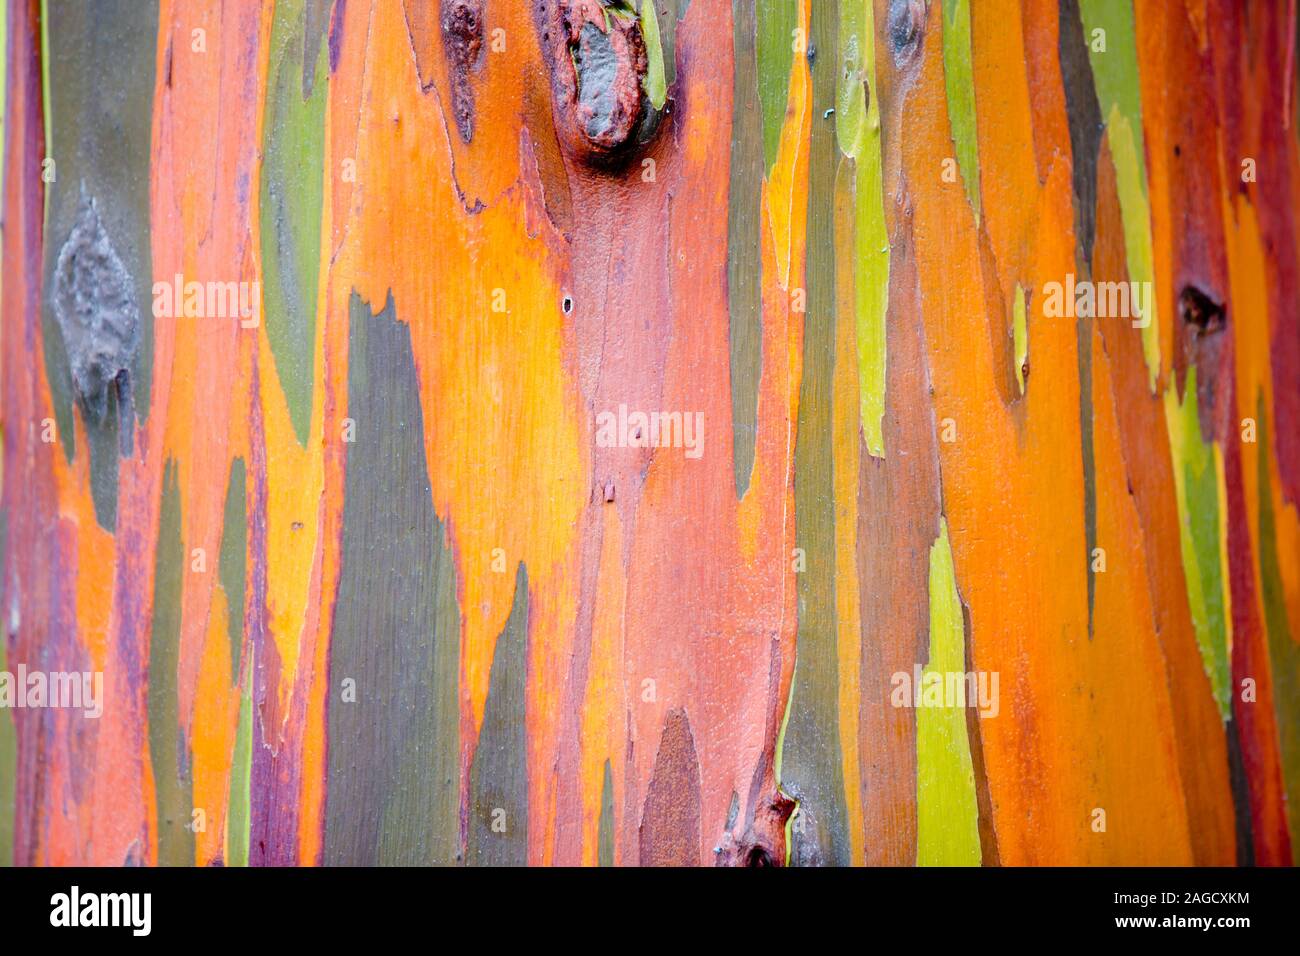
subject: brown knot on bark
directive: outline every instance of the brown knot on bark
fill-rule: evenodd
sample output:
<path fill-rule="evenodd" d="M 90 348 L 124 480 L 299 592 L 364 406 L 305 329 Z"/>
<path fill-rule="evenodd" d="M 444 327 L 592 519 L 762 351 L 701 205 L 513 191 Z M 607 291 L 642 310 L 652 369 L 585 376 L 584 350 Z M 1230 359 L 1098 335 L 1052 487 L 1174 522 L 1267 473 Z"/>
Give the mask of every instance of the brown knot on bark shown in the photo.
<path fill-rule="evenodd" d="M 1196 329 L 1198 335 L 1208 335 L 1223 331 L 1225 324 L 1225 310 L 1223 305 L 1213 299 L 1199 288 L 1193 285 L 1187 285 L 1182 290 L 1179 297 L 1180 316 L 1185 324 Z"/>
<path fill-rule="evenodd" d="M 784 866 L 786 858 L 786 824 L 795 808 L 795 802 L 778 788 L 760 803 L 754 814 L 751 824 L 739 838 L 727 831 L 715 852 L 717 866 L 740 867 L 767 867 Z"/>
<path fill-rule="evenodd" d="M 551 72 L 557 133 L 567 152 L 576 159 L 596 163 L 613 160 L 625 154 L 649 110 L 643 82 L 649 65 L 638 17 L 630 4 L 621 0 L 538 0 L 538 23 L 543 49 Z"/>

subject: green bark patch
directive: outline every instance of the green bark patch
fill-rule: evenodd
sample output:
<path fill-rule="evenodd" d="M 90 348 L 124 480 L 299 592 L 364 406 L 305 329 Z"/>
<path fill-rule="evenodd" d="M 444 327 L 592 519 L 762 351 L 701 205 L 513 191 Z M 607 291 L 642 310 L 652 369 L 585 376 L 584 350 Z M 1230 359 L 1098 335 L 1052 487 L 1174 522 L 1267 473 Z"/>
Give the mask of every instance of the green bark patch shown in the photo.
<path fill-rule="evenodd" d="M 1166 396 L 1166 416 L 1170 438 L 1180 524 L 1180 542 L 1190 609 L 1196 638 L 1216 704 L 1224 721 L 1230 717 L 1230 669 L 1227 642 L 1226 603 L 1224 597 L 1226 582 L 1221 556 L 1220 482 L 1213 445 L 1202 438 L 1197 405 L 1197 369 L 1193 365 L 1187 371 L 1182 402 L 1175 397 L 1176 383 L 1171 383 Z"/>
<path fill-rule="evenodd" d="M 967 196 L 978 224 L 981 214 L 977 129 L 972 61 L 971 14 L 969 0 L 943 0 L 943 54 L 948 115 L 958 163 Z"/>
<path fill-rule="evenodd" d="M 797 4 L 791 0 L 756 0 L 757 20 L 756 27 L 759 100 L 761 104 L 763 146 L 766 172 L 770 172 L 779 149 L 780 139 L 787 111 L 789 81 L 795 48 L 806 49 L 807 41 L 796 34 L 798 27 Z"/>
<path fill-rule="evenodd" d="M 940 520 L 940 534 L 931 548 L 929 575 L 930 623 L 929 660 L 922 673 L 922 686 L 914 689 L 917 725 L 917 824 L 918 866 L 978 866 L 981 860 L 977 796 L 965 707 L 959 706 L 931 706 L 922 699 L 923 688 L 936 679 L 945 683 L 948 675 L 966 672 L 963 613 L 956 585 L 953 560 L 945 518 Z"/>
<path fill-rule="evenodd" d="M 44 113 L 46 132 L 44 262 L 42 308 L 43 357 L 58 434 L 69 463 L 76 457 L 73 370 L 95 360 L 107 344 L 100 338 L 82 340 L 70 350 L 59 320 L 58 269 L 64 264 L 64 297 L 64 325 L 73 320 L 66 307 L 79 296 L 83 300 L 85 328 L 96 327 L 107 313 L 106 305 L 124 295 L 133 307 L 131 336 L 135 345 L 114 357 L 124 364 L 122 395 L 115 384 L 90 397 L 92 407 L 104 403 L 98 414 L 82 413 L 90 459 L 90 485 L 97 523 L 109 531 L 115 530 L 119 455 L 129 454 L 135 422 L 143 422 L 149 413 L 153 359 L 152 264 L 150 238 L 150 183 L 153 101 L 158 38 L 158 4 L 126 0 L 105 0 L 101 3 L 51 3 L 42 5 L 41 28 Z M 78 220 L 93 219 L 95 230 L 81 229 L 82 243 L 72 242 Z M 106 269 L 105 248 L 111 248 L 115 267 Z"/>
<path fill-rule="evenodd" d="M 177 464 L 170 460 L 165 467 L 155 562 L 153 609 L 149 652 L 147 702 L 149 747 L 155 786 L 158 866 L 194 866 L 195 846 L 192 829 L 192 786 L 189 747 L 183 738 L 179 717 L 178 674 L 181 610 L 182 576 L 187 566 L 182 538 L 182 513 Z"/>
<path fill-rule="evenodd" d="M 743 498 L 749 487 L 754 462 L 757 422 L 758 387 L 761 367 L 762 308 L 761 287 L 760 210 L 762 184 L 765 169 L 763 157 L 763 117 L 759 98 L 755 8 L 752 3 L 734 0 L 734 74 L 732 132 L 728 219 L 727 275 L 734 477 L 737 499 Z"/>
<path fill-rule="evenodd" d="M 304 53 L 305 12 L 303 0 L 282 0 L 276 5 L 272 34 L 261 187 L 261 234 L 266 331 L 297 440 L 305 446 L 310 432 L 314 372 L 316 319 L 323 195 L 324 121 L 328 84 L 318 81 L 329 73 L 325 67 L 327 48 L 322 38 L 316 49 Z M 316 58 L 310 96 L 304 96 L 304 56 Z"/>
<path fill-rule="evenodd" d="M 348 415 L 356 421 L 355 442 L 349 445 L 345 480 L 340 581 L 332 634 L 327 707 L 328 740 L 324 862 L 342 865 L 447 865 L 456 863 L 459 847 L 459 609 L 456 603 L 454 561 L 435 511 L 424 448 L 425 428 L 408 326 L 397 319 L 391 297 L 378 315 L 354 292 L 350 309 Z"/>
<path fill-rule="evenodd" d="M 239 679 L 242 648 L 247 548 L 246 489 L 246 467 L 242 458 L 235 458 L 231 465 L 223 519 L 223 527 L 219 560 L 219 581 L 227 599 L 230 648 L 231 684 L 236 684 Z"/>
<path fill-rule="evenodd" d="M 1293 845 L 1300 836 L 1300 651 L 1290 631 L 1276 537 L 1276 521 L 1273 504 L 1265 401 L 1261 393 L 1257 405 L 1259 452 L 1258 475 L 1259 503 L 1259 565 L 1271 668 L 1273 699 L 1277 712 L 1283 778 L 1286 796 L 1288 824 Z"/>

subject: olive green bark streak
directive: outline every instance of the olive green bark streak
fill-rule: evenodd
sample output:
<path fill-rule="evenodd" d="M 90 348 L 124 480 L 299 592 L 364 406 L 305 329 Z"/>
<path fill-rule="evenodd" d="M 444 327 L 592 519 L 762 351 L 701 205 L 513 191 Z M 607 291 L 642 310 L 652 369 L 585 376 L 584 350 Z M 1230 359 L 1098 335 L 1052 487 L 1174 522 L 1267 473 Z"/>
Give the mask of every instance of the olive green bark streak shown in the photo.
<path fill-rule="evenodd" d="M 798 620 L 797 653 L 789 713 L 782 741 L 780 783 L 797 798 L 813 825 L 794 830 L 790 862 L 848 865 L 850 857 L 838 715 L 839 687 L 834 558 L 835 526 L 831 408 L 835 359 L 836 282 L 834 244 L 834 195 L 837 154 L 834 123 L 822 115 L 834 105 L 836 91 L 838 2 L 827 0 L 813 6 L 812 33 L 818 54 L 812 73 L 813 101 L 807 244 L 808 311 L 805 317 L 803 369 L 795 463 L 795 506 L 798 516 L 797 543 L 806 556 L 806 572 L 798 574 Z"/>
<path fill-rule="evenodd" d="M 314 90 L 318 60 L 316 53 L 327 41 L 329 26 L 334 0 L 306 0 L 303 17 L 302 94 L 304 99 L 311 97 Z"/>
<path fill-rule="evenodd" d="M 244 690 L 241 695 L 239 713 L 229 781 L 229 792 L 226 834 L 226 861 L 228 866 L 247 866 L 249 857 L 252 751 L 252 718 L 251 675 L 246 675 Z"/>
<path fill-rule="evenodd" d="M 1097 581 L 1092 556 L 1098 545 L 1095 451 L 1092 388 L 1093 341 L 1091 319 L 1082 317 L 1076 320 L 1077 365 L 1079 372 L 1080 394 L 1079 414 L 1082 464 L 1084 480 L 1083 485 L 1086 553 L 1084 557 L 1088 590 L 1088 628 L 1089 640 L 1094 636 L 1096 587 Z M 1083 267 L 1080 277 L 1091 281 L 1090 267 Z"/>
<path fill-rule="evenodd" d="M 408 326 L 396 317 L 391 295 L 378 315 L 355 293 L 351 296 L 347 409 L 357 424 L 354 442 L 347 447 L 340 576 L 332 634 L 327 709 L 328 739 L 324 863 L 346 865 L 452 865 L 460 850 L 459 613 L 455 596 L 453 559 L 434 509 L 424 443 L 426 429 Z"/>
<path fill-rule="evenodd" d="M 875 71 L 874 11 L 871 3 L 848 3 L 841 11 L 839 36 L 840 52 L 839 83 L 836 100 L 836 132 L 841 152 L 854 161 L 854 290 L 860 423 L 868 452 L 875 457 L 885 456 L 882 422 L 886 395 L 886 325 L 889 278 L 889 247 L 884 208 L 881 130 Z"/>
<path fill-rule="evenodd" d="M 612 867 L 615 863 L 615 848 L 614 837 L 615 817 L 612 773 L 610 761 L 606 759 L 604 766 L 604 774 L 602 787 L 601 808 L 598 830 L 598 865 L 602 867 Z"/>
<path fill-rule="evenodd" d="M 1096 222 L 1097 168 L 1102 135 L 1102 119 L 1077 0 L 1059 0 L 1058 57 L 1062 76 L 1071 146 L 1076 271 L 1080 280 L 1091 281 L 1091 264 L 1095 242 Z M 1097 516 L 1092 387 L 1092 319 L 1080 316 L 1076 321 L 1076 337 L 1079 390 L 1079 421 L 1082 462 L 1086 550 L 1082 557 L 1086 570 L 1088 593 L 1088 635 L 1093 638 L 1095 622 L 1096 577 L 1091 556 L 1097 545 Z"/>
<path fill-rule="evenodd" d="M 974 82 L 973 78 L 971 14 L 969 0 L 943 0 L 943 53 L 947 107 L 958 165 L 962 175 L 966 193 L 978 225 L 981 215 L 981 206 Z"/>
<path fill-rule="evenodd" d="M 690 5 L 690 0 L 643 0 L 642 9 L 644 18 L 645 4 L 649 3 L 656 16 L 656 29 L 662 54 L 665 87 L 671 88 L 676 79 L 675 64 L 675 42 L 677 25 L 686 14 Z"/>
<path fill-rule="evenodd" d="M 751 6 L 756 10 L 756 47 L 758 78 L 758 92 L 761 108 L 763 147 L 766 172 L 770 172 L 777 155 L 787 110 L 789 81 L 796 45 L 801 51 L 807 49 L 807 39 L 798 36 L 798 0 L 756 0 Z"/>
<path fill-rule="evenodd" d="M 169 460 L 165 466 L 155 561 L 154 594 L 148 668 L 147 707 L 150 756 L 155 786 L 158 866 L 194 866 L 195 847 L 192 829 L 192 786 L 189 747 L 182 734 L 179 717 L 178 680 L 182 580 L 186 567 L 182 534 L 182 510 L 176 463 Z"/>
<path fill-rule="evenodd" d="M 227 628 L 230 646 L 231 685 L 238 683 L 243 642 L 247 539 L 246 500 L 246 467 L 242 458 L 235 458 L 231 465 L 223 519 L 223 527 L 219 560 L 219 581 L 227 599 L 228 617 Z"/>
<path fill-rule="evenodd" d="M 281 0 L 276 4 L 272 34 L 261 188 L 262 246 L 265 327 L 298 443 L 305 446 L 309 437 L 312 411 L 321 220 L 323 197 L 324 130 L 327 84 L 318 80 L 327 76 L 325 40 L 310 54 L 316 57 L 312 95 L 304 97 L 304 0 Z"/>
<path fill-rule="evenodd" d="M 1107 138 L 1115 171 L 1130 281 L 1154 282 L 1154 265 L 1141 104 L 1140 86 L 1133 6 L 1126 0 L 1079 0 L 1080 15 L 1088 48 L 1100 113 L 1107 126 Z M 1141 332 L 1151 391 L 1155 391 L 1160 362 L 1159 324 L 1156 301 L 1151 297 L 1144 320 L 1150 320 Z"/>
<path fill-rule="evenodd" d="M 58 434 L 69 463 L 75 458 L 74 399 L 70 362 L 54 310 L 54 277 L 60 250 L 69 237 L 84 194 L 94 200 L 100 220 L 133 285 L 139 309 L 139 346 L 128 371 L 136 421 L 148 419 L 153 361 L 152 266 L 150 238 L 150 181 L 153 101 L 158 37 L 158 4 L 134 0 L 104 0 L 98 3 L 43 3 L 41 21 L 42 65 L 47 158 L 55 160 L 52 182 L 45 183 L 45 214 L 42 319 L 43 355 Z M 116 525 L 119 447 L 119 408 L 115 388 L 109 388 L 107 408 L 101 423 L 86 422 L 90 459 L 91 492 L 97 523 L 112 532 Z"/>
<path fill-rule="evenodd" d="M 1293 847 L 1300 836 L 1300 651 L 1290 631 L 1277 547 L 1266 417 L 1267 408 L 1262 393 L 1257 400 L 1258 439 L 1260 447 L 1258 461 L 1260 573 L 1272 677 L 1273 697 L 1279 731 L 1282 771 L 1286 796 L 1288 826 Z"/>
<path fill-rule="evenodd" d="M 0 709 L 0 866 L 13 866 L 13 837 L 16 791 L 17 742 L 16 729 L 11 711 L 7 709 Z M 7 546 L 7 513 L 0 509 L 0 568 L 4 568 Z M 0 671 L 8 671 L 7 653 L 8 626 L 0 629 Z"/>
<path fill-rule="evenodd" d="M 528 576 L 522 561 L 518 566 L 514 604 L 508 620 L 495 645 L 484 715 L 470 771 L 470 818 L 468 832 L 467 863 L 475 866 L 523 866 L 527 864 L 528 813 L 525 694 L 528 617 Z"/>
<path fill-rule="evenodd" d="M 734 476 L 737 498 L 741 500 L 749 487 L 755 455 L 758 391 L 761 363 L 762 310 L 760 236 L 760 206 L 764 173 L 763 156 L 763 120 L 759 104 L 755 9 L 753 0 L 733 0 L 735 61 L 728 222 L 728 291 Z"/>
<path fill-rule="evenodd" d="M 1227 642 L 1227 617 L 1224 593 L 1226 578 L 1221 559 L 1220 481 L 1214 445 L 1202 438 L 1198 412 L 1197 389 L 1197 368 L 1193 365 L 1187 371 L 1182 402 L 1176 398 L 1176 383 L 1171 383 L 1165 395 L 1165 407 L 1180 524 L 1180 543 L 1190 610 L 1197 642 L 1219 711 L 1224 722 L 1230 718 L 1230 672 Z"/>
<path fill-rule="evenodd" d="M 429 668 L 435 701 L 427 723 L 406 753 L 398 772 L 398 779 L 412 783 L 398 790 L 386 808 L 380 859 L 397 865 L 452 864 L 460 860 L 459 841 L 460 772 L 459 761 L 459 639 L 460 617 L 456 594 L 454 556 L 440 523 L 440 535 L 433 564 L 434 640 Z M 402 829 L 428 814 L 433 824 L 425 851 L 417 854 Z"/>
<path fill-rule="evenodd" d="M 243 640 L 247 546 L 246 489 L 246 467 L 242 458 L 235 458 L 231 464 L 224 514 L 218 573 L 219 582 L 226 596 L 228 612 L 227 629 L 230 643 L 231 685 L 237 685 L 240 677 Z M 229 783 L 226 831 L 226 863 L 231 866 L 248 866 L 252 743 L 252 719 L 251 680 L 246 677 L 240 705 Z"/>
<path fill-rule="evenodd" d="M 648 67 L 644 82 L 644 88 L 654 109 L 661 109 L 665 103 L 667 85 L 664 60 L 664 54 L 659 31 L 659 24 L 652 0 L 642 0 L 640 16 L 641 29 L 646 48 Z"/>

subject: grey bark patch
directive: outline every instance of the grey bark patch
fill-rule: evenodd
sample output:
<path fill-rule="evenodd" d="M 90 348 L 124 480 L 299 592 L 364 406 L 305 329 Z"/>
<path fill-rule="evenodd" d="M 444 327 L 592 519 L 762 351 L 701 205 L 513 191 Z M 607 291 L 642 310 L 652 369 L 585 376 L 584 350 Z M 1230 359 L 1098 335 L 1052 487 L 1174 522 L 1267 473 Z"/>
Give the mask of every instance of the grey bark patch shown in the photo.
<path fill-rule="evenodd" d="M 316 76 L 317 58 L 316 54 L 326 33 L 331 16 L 332 0 L 308 0 L 304 10 L 302 81 L 302 95 L 304 100 L 309 99 L 313 92 Z"/>
<path fill-rule="evenodd" d="M 98 0 L 94 3 L 49 3 L 42 25 L 47 42 L 48 98 L 45 115 L 50 156 L 57 157 L 57 179 L 46 186 L 42 311 L 43 353 L 60 443 L 70 464 L 77 453 L 72 380 L 69 360 L 55 313 L 55 279 L 60 245 L 68 238 L 86 194 L 93 196 L 96 210 L 126 271 L 134 280 L 133 295 L 140 308 L 139 345 L 129 371 L 132 413 L 143 423 L 149 413 L 153 356 L 153 315 L 148 306 L 152 285 L 150 207 L 151 134 L 159 40 L 159 4 L 137 0 Z M 115 525 L 118 463 L 118 417 L 108 407 L 105 426 L 87 428 L 92 491 L 98 523 L 110 531 Z M 108 389 L 110 407 L 116 402 L 115 389 Z"/>
<path fill-rule="evenodd" d="M 1103 124 L 1077 0 L 1059 0 L 1059 36 L 1058 51 L 1067 109 L 1067 118 L 1072 150 L 1072 169 L 1077 261 L 1084 264 L 1091 262 L 1095 234 L 1097 167 Z"/>
<path fill-rule="evenodd" d="M 920 47 L 925 27 L 926 7 L 923 0 L 890 0 L 888 15 L 888 30 L 895 63 L 901 66 L 910 60 Z"/>
<path fill-rule="evenodd" d="M 575 56 L 575 64 L 579 80 L 579 103 L 591 111 L 586 124 L 587 134 L 594 139 L 601 137 L 611 129 L 617 104 L 614 91 L 618 67 L 618 61 L 609 37 L 594 24 L 588 23 L 582 29 L 580 53 Z"/>
<path fill-rule="evenodd" d="M 55 274 L 54 304 L 55 313 L 69 361 L 74 392 L 88 422 L 102 425 L 109 406 L 109 388 L 115 388 L 120 416 L 121 454 L 130 455 L 132 430 L 130 369 L 140 343 L 140 311 L 133 297 L 133 281 L 119 257 L 97 211 L 94 199 L 84 193 L 69 236 L 59 253 Z"/>
<path fill-rule="evenodd" d="M 515 594 L 511 613 L 494 649 L 483 719 L 470 770 L 470 818 L 468 830 L 467 863 L 480 866 L 523 866 L 527 864 L 528 837 L 528 807 L 526 691 L 529 604 L 527 568 L 522 562 L 517 566 Z"/>
<path fill-rule="evenodd" d="M 345 481 L 340 580 L 331 643 L 325 824 L 323 860 L 328 865 L 452 865 L 460 847 L 459 625 L 454 562 L 443 525 L 435 513 L 423 438 L 425 425 L 409 328 L 397 318 L 391 294 L 378 314 L 353 291 L 350 302 L 348 414 L 358 422 L 356 443 L 349 446 Z M 344 679 L 355 680 L 355 701 L 345 701 L 340 693 Z"/>

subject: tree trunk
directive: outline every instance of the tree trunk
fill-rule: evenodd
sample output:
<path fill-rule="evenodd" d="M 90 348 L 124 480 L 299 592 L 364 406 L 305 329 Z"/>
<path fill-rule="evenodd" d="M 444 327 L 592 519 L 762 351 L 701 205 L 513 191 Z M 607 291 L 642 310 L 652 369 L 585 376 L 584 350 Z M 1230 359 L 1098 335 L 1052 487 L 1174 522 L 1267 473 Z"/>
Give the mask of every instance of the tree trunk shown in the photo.
<path fill-rule="evenodd" d="M 1294 11 L 1282 3 L 1178 0 L 300 0 L 5 0 L 0 711 L 0 859 L 21 864 L 1289 864 L 1300 827 L 1300 183 Z"/>

